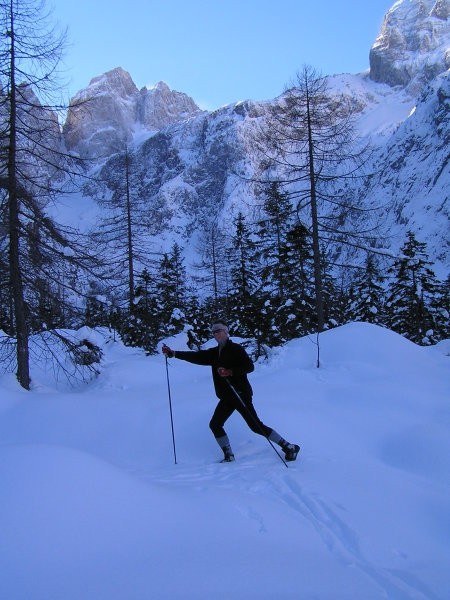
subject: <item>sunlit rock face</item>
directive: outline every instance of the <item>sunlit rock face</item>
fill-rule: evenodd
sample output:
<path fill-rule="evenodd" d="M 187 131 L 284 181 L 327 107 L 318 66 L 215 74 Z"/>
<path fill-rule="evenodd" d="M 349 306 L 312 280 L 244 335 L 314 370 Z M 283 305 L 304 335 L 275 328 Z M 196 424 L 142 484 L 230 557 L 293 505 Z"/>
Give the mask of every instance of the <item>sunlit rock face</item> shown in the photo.
<path fill-rule="evenodd" d="M 141 88 L 137 104 L 137 119 L 147 130 L 158 130 L 176 122 L 189 118 L 201 112 L 194 100 L 187 95 L 170 89 L 168 85 L 163 82 L 160 82 L 152 88 Z"/>
<path fill-rule="evenodd" d="M 393 86 L 407 87 L 411 93 L 418 93 L 425 83 L 450 68 L 450 4 L 448 0 L 398 0 L 385 16 L 381 30 L 370 51 L 370 79 Z"/>
<path fill-rule="evenodd" d="M 117 68 L 93 79 L 88 87 L 82 90 L 72 99 L 63 130 L 66 146 L 69 150 L 77 152 L 82 157 L 92 159 L 102 159 L 121 151 L 133 140 L 136 130 L 144 128 L 152 132 L 201 112 L 193 100 L 185 94 L 171 90 L 167 85 L 161 82 L 151 89 L 144 88 L 139 91 L 129 74 L 123 68 Z"/>

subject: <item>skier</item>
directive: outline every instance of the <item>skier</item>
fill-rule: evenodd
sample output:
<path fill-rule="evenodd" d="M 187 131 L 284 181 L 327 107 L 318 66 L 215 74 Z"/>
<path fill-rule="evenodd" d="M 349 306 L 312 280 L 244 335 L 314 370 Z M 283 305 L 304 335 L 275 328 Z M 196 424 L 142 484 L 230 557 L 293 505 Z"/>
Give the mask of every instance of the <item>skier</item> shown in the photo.
<path fill-rule="evenodd" d="M 194 364 L 211 366 L 215 391 L 219 401 L 209 424 L 211 430 L 224 454 L 223 462 L 231 462 L 235 460 L 229 439 L 223 427 L 225 423 L 235 410 L 239 412 L 251 430 L 255 433 L 262 435 L 280 446 L 284 452 L 286 461 L 294 461 L 300 450 L 299 445 L 289 443 L 284 439 L 273 429 L 267 426 L 259 419 L 252 402 L 252 389 L 246 375 L 254 370 L 254 365 L 244 348 L 230 339 L 228 327 L 225 322 L 218 320 L 212 326 L 212 333 L 217 343 L 217 347 L 205 350 L 195 351 L 176 351 L 164 344 L 161 351 L 169 358 L 175 358 L 187 361 Z"/>

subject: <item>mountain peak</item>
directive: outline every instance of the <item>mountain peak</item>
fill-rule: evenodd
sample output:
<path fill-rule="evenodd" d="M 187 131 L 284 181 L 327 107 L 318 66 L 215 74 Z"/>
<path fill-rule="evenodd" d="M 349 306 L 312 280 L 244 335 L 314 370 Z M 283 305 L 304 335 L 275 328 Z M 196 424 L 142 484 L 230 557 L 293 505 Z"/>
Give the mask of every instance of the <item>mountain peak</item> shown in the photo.
<path fill-rule="evenodd" d="M 140 97 L 138 103 L 138 120 L 144 127 L 150 130 L 157 130 L 167 126 L 173 123 L 195 115 L 202 112 L 191 97 L 184 93 L 172 90 L 165 82 L 161 81 L 151 88 L 145 87 L 140 92 Z"/>
<path fill-rule="evenodd" d="M 450 68 L 450 10 L 448 0 L 398 0 L 386 14 L 380 31 L 370 51 L 370 79 L 393 86 L 401 85 L 416 96 L 425 84 L 441 73 Z"/>
<path fill-rule="evenodd" d="M 67 148 L 87 158 L 106 157 L 122 150 L 132 140 L 136 125 L 150 132 L 161 129 L 171 124 L 202 112 L 192 99 L 183 93 L 172 90 L 165 82 L 161 81 L 149 89 L 145 87 L 139 91 L 129 73 L 120 66 L 90 80 L 87 88 L 83 89 L 72 99 L 64 128 L 64 135 Z"/>
<path fill-rule="evenodd" d="M 151 92 L 157 91 L 161 91 L 165 92 L 166 91 L 170 91 L 170 87 L 164 81 L 160 81 L 153 86 L 146 86 L 146 88 L 143 88 Z"/>
<path fill-rule="evenodd" d="M 103 93 L 108 94 L 113 93 L 123 98 L 136 95 L 138 90 L 130 74 L 121 67 L 116 67 L 116 68 L 95 77 L 90 81 L 88 87 L 77 94 L 74 99 L 79 99 L 81 94 L 82 99 Z"/>

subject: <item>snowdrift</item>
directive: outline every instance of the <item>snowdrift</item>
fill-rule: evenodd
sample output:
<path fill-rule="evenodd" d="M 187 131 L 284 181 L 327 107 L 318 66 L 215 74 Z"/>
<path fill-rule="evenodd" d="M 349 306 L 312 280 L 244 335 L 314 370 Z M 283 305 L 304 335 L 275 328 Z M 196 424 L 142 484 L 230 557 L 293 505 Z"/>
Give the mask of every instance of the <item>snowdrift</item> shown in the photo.
<path fill-rule="evenodd" d="M 227 425 L 237 462 L 219 465 L 220 452 L 207 426 L 215 404 L 209 369 L 174 360 L 169 365 L 178 464 L 174 464 L 164 358 L 125 347 L 105 332 L 91 332 L 102 343 L 104 356 L 99 377 L 75 388 L 56 383 L 42 366 L 33 366 L 33 392 L 23 392 L 10 375 L 0 378 L 0 597 L 10 600 L 46 600 L 251 599 L 442 599 L 450 597 L 450 476 L 450 449 L 449 422 L 450 362 L 448 342 L 429 348 L 420 347 L 385 329 L 355 322 L 320 335 L 321 369 L 316 369 L 316 338 L 302 338 L 274 351 L 267 363 L 259 363 L 251 377 L 256 407 L 263 421 L 303 447 L 300 458 L 286 468 L 264 439 L 248 430 L 239 415 L 233 415 Z M 182 349 L 186 341 L 181 336 L 169 343 Z"/>

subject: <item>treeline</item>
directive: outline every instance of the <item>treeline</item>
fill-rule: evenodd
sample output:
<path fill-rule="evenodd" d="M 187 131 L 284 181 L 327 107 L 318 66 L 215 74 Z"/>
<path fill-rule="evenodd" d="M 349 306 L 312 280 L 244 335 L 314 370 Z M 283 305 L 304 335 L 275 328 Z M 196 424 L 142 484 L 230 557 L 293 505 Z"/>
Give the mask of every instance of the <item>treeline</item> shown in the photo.
<path fill-rule="evenodd" d="M 254 352 L 256 356 L 264 355 L 266 349 L 318 331 L 314 281 L 314 261 L 309 230 L 294 218 L 288 201 L 274 186 L 265 203 L 261 218 L 251 223 L 240 213 L 234 221 L 233 230 L 226 235 L 213 227 L 204 240 L 203 259 L 196 267 L 196 273 L 188 276 L 182 249 L 177 243 L 150 268 L 137 274 L 132 306 L 120 308 L 107 300 L 107 290 L 98 291 L 87 299 L 86 323 L 91 326 L 110 326 L 117 330 L 127 345 L 142 347 L 149 353 L 155 352 L 159 340 L 185 331 L 190 348 L 197 348 L 210 338 L 210 324 L 217 316 L 228 320 L 233 335 L 255 341 Z M 324 330 L 353 321 L 364 321 L 386 327 L 421 345 L 429 345 L 450 337 L 449 306 L 450 280 L 440 281 L 435 275 L 427 256 L 426 244 L 417 240 L 414 234 L 410 232 L 397 258 L 368 253 L 365 264 L 343 277 L 327 262 L 326 249 L 322 253 L 321 267 L 323 287 Z"/>

